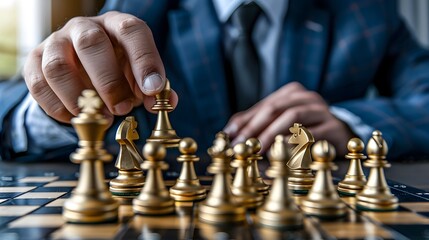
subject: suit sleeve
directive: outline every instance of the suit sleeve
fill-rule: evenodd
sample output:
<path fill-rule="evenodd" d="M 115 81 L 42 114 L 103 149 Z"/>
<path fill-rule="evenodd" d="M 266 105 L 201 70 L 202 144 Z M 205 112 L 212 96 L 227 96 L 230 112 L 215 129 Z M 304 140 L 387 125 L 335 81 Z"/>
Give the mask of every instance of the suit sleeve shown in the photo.
<path fill-rule="evenodd" d="M 364 123 L 373 128 L 382 131 L 385 138 L 389 146 L 389 157 L 394 158 L 399 158 L 405 156 L 415 156 L 420 158 L 429 155 L 429 148 L 427 147 L 429 142 L 429 51 L 419 46 L 413 38 L 405 25 L 396 12 L 396 9 L 392 9 L 391 19 L 392 29 L 388 46 L 375 78 L 375 85 L 379 91 L 379 95 L 370 99 L 363 99 L 347 101 L 334 104 L 335 106 L 344 108 L 361 118 Z"/>

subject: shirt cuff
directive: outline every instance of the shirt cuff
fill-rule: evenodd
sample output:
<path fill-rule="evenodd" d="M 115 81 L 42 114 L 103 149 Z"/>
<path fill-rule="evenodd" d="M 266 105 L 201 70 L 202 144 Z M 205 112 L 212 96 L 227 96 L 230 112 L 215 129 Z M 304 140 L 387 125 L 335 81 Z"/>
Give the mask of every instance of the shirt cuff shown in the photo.
<path fill-rule="evenodd" d="M 40 107 L 30 94 L 28 94 L 22 103 L 19 105 L 14 113 L 12 126 L 13 146 L 13 150 L 18 153 L 21 152 L 26 152 L 32 154 L 40 153 L 49 150 L 63 147 L 77 143 L 77 137 L 75 136 L 73 128 L 61 125 L 49 117 Z"/>
<path fill-rule="evenodd" d="M 364 123 L 360 117 L 349 111 L 347 109 L 333 106 L 330 107 L 330 112 L 337 118 L 347 124 L 348 126 L 361 140 L 366 141 L 372 136 L 372 133 L 375 129 Z"/>

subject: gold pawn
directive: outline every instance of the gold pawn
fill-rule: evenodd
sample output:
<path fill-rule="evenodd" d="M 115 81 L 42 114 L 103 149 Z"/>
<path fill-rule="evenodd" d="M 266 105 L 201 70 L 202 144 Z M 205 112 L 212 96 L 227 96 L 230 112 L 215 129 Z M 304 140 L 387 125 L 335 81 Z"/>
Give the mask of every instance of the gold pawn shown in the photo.
<path fill-rule="evenodd" d="M 142 165 L 142 169 L 146 169 L 147 173 L 146 182 L 139 196 L 133 200 L 133 209 L 135 213 L 145 215 L 162 215 L 174 212 L 174 201 L 170 196 L 163 179 L 162 174 L 162 170 L 168 169 L 168 164 L 163 161 L 167 151 L 161 143 L 153 142 L 147 142 L 143 149 L 143 153 L 145 160 Z"/>
<path fill-rule="evenodd" d="M 312 149 L 312 156 L 314 161 L 311 165 L 311 169 L 317 171 L 314 183 L 307 196 L 301 203 L 301 207 L 304 213 L 307 215 L 315 216 L 320 218 L 329 219 L 343 217 L 346 213 L 346 206 L 339 196 L 334 186 L 331 173 L 331 170 L 336 170 L 337 166 L 332 162 L 335 157 L 335 148 L 325 140 L 323 140 L 315 143 Z"/>
<path fill-rule="evenodd" d="M 364 149 L 364 144 L 362 140 L 358 138 L 353 138 L 349 140 L 347 147 L 349 152 L 345 157 L 346 159 L 350 159 L 350 164 L 346 175 L 344 179 L 338 185 L 338 190 L 341 194 L 353 196 L 357 193 L 361 191 L 366 183 L 366 178 L 363 172 L 361 164 L 361 160 L 365 160 L 366 156 L 362 152 Z"/>
<path fill-rule="evenodd" d="M 288 187 L 288 179 L 289 169 L 286 164 L 290 156 L 284 137 L 280 135 L 275 137 L 275 141 L 271 147 L 269 154 L 270 166 L 266 173 L 269 177 L 274 178 L 271 191 L 267 197 L 265 204 L 257 210 L 258 222 L 262 225 L 274 228 L 300 228 L 303 224 L 303 217 L 292 199 L 292 194 Z"/>
<path fill-rule="evenodd" d="M 232 192 L 237 198 L 238 201 L 244 205 L 247 209 L 253 209 L 259 206 L 263 203 L 263 195 L 259 194 L 249 178 L 247 170 L 249 165 L 248 158 L 251 153 L 251 149 L 244 143 L 240 143 L 235 145 L 233 149 L 235 154 L 235 160 L 230 164 L 237 169 L 236 171 L 233 183 L 231 188 Z"/>
<path fill-rule="evenodd" d="M 206 192 L 205 188 L 201 186 L 199 180 L 196 175 L 194 166 L 194 162 L 199 161 L 199 158 L 195 154 L 197 150 L 197 143 L 191 138 L 183 138 L 179 143 L 179 150 L 182 154 L 177 159 L 178 162 L 183 162 L 182 167 L 180 175 L 175 185 L 170 188 L 170 196 L 177 201 L 198 201 L 204 199 L 206 196 Z"/>
<path fill-rule="evenodd" d="M 154 129 L 151 135 L 147 140 L 147 142 L 158 142 L 163 144 L 165 148 L 177 147 L 180 140 L 175 131 L 172 127 L 169 118 L 168 113 L 174 110 L 169 100 L 171 92 L 170 82 L 166 79 L 166 84 L 164 88 L 160 93 L 155 96 L 155 103 L 151 110 L 158 112 L 157 121 Z"/>
<path fill-rule="evenodd" d="M 97 93 L 93 90 L 84 90 L 78 100 L 78 104 L 81 109 L 81 113 L 76 117 L 71 120 L 72 124 L 76 131 L 79 137 L 79 148 L 69 156 L 72 162 L 80 164 L 80 175 L 77 186 L 73 191 L 71 197 L 65 201 L 63 209 L 63 217 L 67 222 L 78 223 L 99 223 L 116 221 L 118 217 L 118 203 L 107 189 L 105 183 L 103 162 L 110 162 L 112 157 L 103 147 L 103 140 L 105 132 L 109 124 L 107 120 L 99 111 L 103 104 Z"/>
<path fill-rule="evenodd" d="M 116 140 L 120 146 L 120 150 L 115 165 L 118 170 L 118 176 L 110 181 L 110 191 L 114 196 L 118 200 L 125 204 L 130 204 L 135 196 L 138 196 L 144 185 L 144 176 L 140 165 L 143 161 L 142 157 L 134 143 L 134 140 L 138 140 L 139 136 L 136 130 L 137 124 L 133 116 L 128 116 L 120 125 L 116 133 Z"/>
<path fill-rule="evenodd" d="M 248 158 L 249 162 L 248 173 L 250 179 L 257 191 L 258 192 L 263 195 L 267 195 L 268 193 L 269 186 L 264 182 L 260 174 L 258 165 L 258 161 L 263 160 L 263 157 L 259 154 L 258 154 L 261 149 L 261 145 L 260 141 L 256 138 L 249 138 L 245 143 L 251 150 L 251 154 Z"/>
<path fill-rule="evenodd" d="M 229 147 L 229 143 L 226 139 L 222 138 L 222 134 L 217 134 L 213 146 L 207 150 L 212 159 L 212 163 L 207 169 L 209 173 L 215 174 L 213 180 L 211 189 L 205 201 L 199 204 L 198 215 L 200 221 L 212 224 L 221 225 L 226 225 L 232 223 L 244 222 L 246 210 L 244 206 L 239 203 L 233 195 L 231 191 L 231 170 L 230 163 L 233 153 L 232 149 Z"/>
<path fill-rule="evenodd" d="M 390 165 L 385 159 L 388 152 L 387 144 L 383 138 L 380 131 L 377 130 L 372 133 L 372 136 L 367 145 L 367 149 L 366 149 L 369 159 L 364 162 L 364 166 L 371 168 L 369 173 L 368 180 L 362 191 L 357 194 L 356 195 L 357 202 L 356 203 L 358 208 L 362 210 L 379 211 L 392 211 L 398 208 L 398 198 L 392 194 L 387 184 L 384 174 L 384 168 L 390 167 Z"/>

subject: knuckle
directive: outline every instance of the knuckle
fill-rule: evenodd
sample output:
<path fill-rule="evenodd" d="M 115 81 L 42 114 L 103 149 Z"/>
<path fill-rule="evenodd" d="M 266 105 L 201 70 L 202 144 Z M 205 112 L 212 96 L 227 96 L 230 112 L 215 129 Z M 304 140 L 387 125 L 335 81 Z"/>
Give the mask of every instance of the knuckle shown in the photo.
<path fill-rule="evenodd" d="M 103 43 L 107 41 L 107 37 L 102 29 L 95 27 L 91 27 L 93 28 L 86 29 L 77 33 L 74 41 L 75 45 L 78 50 L 84 50 L 98 46 Z"/>
<path fill-rule="evenodd" d="M 67 74 L 68 66 L 67 60 L 63 57 L 58 55 L 54 55 L 56 56 L 53 56 L 44 63 L 42 67 L 42 70 L 46 77 L 50 79 L 57 79 Z"/>
<path fill-rule="evenodd" d="M 30 73 L 25 76 L 25 81 L 30 92 L 34 95 L 39 96 L 43 94 L 46 90 L 46 84 L 43 77 L 39 74 L 34 73 Z"/>
<path fill-rule="evenodd" d="M 119 34 L 125 36 L 137 31 L 149 31 L 150 33 L 150 30 L 146 23 L 142 20 L 136 17 L 132 16 L 128 17 L 128 18 L 121 20 L 120 21 L 117 28 L 119 28 L 117 30 Z"/>
<path fill-rule="evenodd" d="M 84 24 L 86 24 L 91 21 L 88 18 L 80 16 L 79 16 L 71 18 L 66 24 L 65 27 L 69 27 L 78 26 Z"/>

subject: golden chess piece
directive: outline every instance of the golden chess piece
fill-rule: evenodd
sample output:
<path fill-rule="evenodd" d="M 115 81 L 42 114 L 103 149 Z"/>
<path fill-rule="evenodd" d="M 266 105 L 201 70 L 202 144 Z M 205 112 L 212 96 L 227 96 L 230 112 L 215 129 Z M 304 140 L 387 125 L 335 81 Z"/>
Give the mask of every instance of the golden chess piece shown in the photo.
<path fill-rule="evenodd" d="M 256 188 L 252 183 L 247 171 L 249 164 L 248 158 L 251 153 L 251 149 L 244 143 L 240 143 L 235 145 L 233 149 L 235 154 L 235 160 L 230 164 L 237 169 L 236 171 L 233 183 L 231 188 L 232 192 L 239 202 L 243 204 L 247 209 L 253 209 L 259 206 L 263 203 L 263 196 L 257 192 Z"/>
<path fill-rule="evenodd" d="M 119 197 L 116 199 L 126 200 L 130 200 L 139 195 L 144 184 L 144 176 L 140 165 L 144 162 L 133 140 L 140 139 L 137 130 L 136 132 L 137 124 L 133 116 L 128 116 L 120 125 L 116 133 L 116 140 L 120 146 L 120 150 L 115 165 L 118 170 L 118 176 L 110 181 L 110 192 L 115 196 Z M 128 201 L 124 202 L 128 204 Z"/>
<path fill-rule="evenodd" d="M 338 190 L 341 194 L 353 196 L 357 193 L 361 191 L 366 183 L 366 178 L 363 172 L 361 164 L 361 160 L 365 160 L 366 156 L 362 152 L 364 149 L 364 144 L 362 140 L 358 138 L 353 138 L 349 140 L 347 147 L 349 152 L 345 157 L 350 160 L 350 164 L 347 173 L 345 177 L 338 185 Z"/>
<path fill-rule="evenodd" d="M 336 170 L 337 166 L 332 162 L 335 157 L 335 150 L 333 146 L 325 140 L 316 142 L 312 148 L 312 154 L 314 161 L 311 165 L 311 169 L 317 171 L 314 183 L 306 198 L 301 201 L 301 208 L 306 215 L 316 216 L 317 217 L 326 219 L 330 219 L 342 217 L 346 215 L 347 211 L 345 203 L 341 200 L 334 186 L 331 173 L 331 170 Z"/>
<path fill-rule="evenodd" d="M 296 206 L 291 193 L 288 187 L 288 178 L 289 170 L 285 163 L 289 160 L 289 152 L 284 137 L 280 135 L 275 137 L 275 141 L 271 147 L 269 154 L 269 158 L 271 164 L 266 173 L 269 177 L 274 178 L 271 191 L 267 197 L 263 206 L 257 210 L 258 222 L 262 225 L 274 228 L 289 228 L 289 229 L 302 227 L 303 223 L 303 217 L 297 206 Z"/>
<path fill-rule="evenodd" d="M 312 162 L 311 153 L 311 147 L 314 142 L 314 138 L 310 132 L 304 127 L 298 123 L 294 123 L 293 127 L 289 128 L 292 135 L 289 139 L 288 143 L 291 144 L 296 145 L 291 152 L 291 158 L 286 165 L 290 168 L 289 183 L 289 188 L 296 194 L 307 194 L 311 188 L 313 184 L 314 180 L 314 176 L 310 168 Z"/>
<path fill-rule="evenodd" d="M 212 147 L 207 150 L 212 159 L 212 163 L 207 169 L 209 173 L 215 174 L 213 180 L 211 189 L 205 201 L 199 204 L 198 212 L 199 220 L 207 223 L 219 225 L 225 225 L 233 223 L 243 222 L 245 219 L 246 208 L 237 201 L 231 190 L 231 169 L 230 164 L 233 153 L 232 149 L 229 146 L 229 142 L 219 134 L 217 134 Z"/>
<path fill-rule="evenodd" d="M 263 157 L 259 154 L 258 154 L 261 149 L 261 144 L 259 140 L 255 138 L 249 138 L 245 143 L 251 150 L 251 154 L 248 158 L 249 162 L 248 172 L 249 178 L 250 178 L 252 183 L 258 192 L 263 195 L 267 195 L 268 193 L 269 186 L 264 182 L 260 174 L 258 165 L 258 161 L 263 160 Z"/>
<path fill-rule="evenodd" d="M 147 140 L 147 142 L 159 142 L 163 144 L 167 148 L 173 147 L 177 147 L 179 143 L 180 139 L 177 135 L 175 130 L 172 127 L 169 118 L 168 113 L 174 110 L 169 100 L 171 92 L 170 82 L 167 79 L 164 89 L 160 93 L 155 96 L 155 103 L 151 110 L 158 112 L 157 121 L 154 129 L 151 135 Z"/>
<path fill-rule="evenodd" d="M 142 164 L 143 169 L 147 170 L 146 182 L 139 196 L 133 200 L 133 209 L 135 213 L 145 215 L 163 215 L 173 213 L 175 209 L 174 202 L 169 193 L 165 185 L 162 175 L 162 170 L 168 169 L 168 164 L 163 161 L 166 155 L 166 149 L 161 143 L 155 142 L 147 142 L 143 149 L 143 155 L 146 160 Z"/>
<path fill-rule="evenodd" d="M 367 145 L 366 151 L 369 159 L 364 162 L 364 166 L 371 168 L 369 173 L 368 180 L 362 191 L 356 194 L 357 203 L 356 204 L 358 209 L 374 211 L 392 211 L 398 208 L 398 198 L 392 194 L 387 184 L 384 174 L 384 168 L 390 167 L 390 164 L 385 160 L 388 152 L 388 148 L 386 143 L 382 136 L 381 132 L 376 130 L 372 134 L 372 136 Z"/>
<path fill-rule="evenodd" d="M 170 193 L 171 197 L 177 201 L 198 201 L 204 199 L 206 196 L 206 192 L 205 188 L 201 186 L 199 180 L 196 175 L 194 166 L 194 162 L 199 161 L 199 158 L 195 154 L 197 150 L 197 143 L 191 138 L 183 138 L 179 143 L 179 150 L 182 154 L 177 159 L 178 162 L 182 162 L 182 166 L 180 175 L 175 185 L 170 188 Z"/>
<path fill-rule="evenodd" d="M 65 201 L 63 211 L 63 217 L 67 222 L 78 223 L 98 223 L 116 221 L 118 217 L 118 209 L 119 205 L 117 201 L 113 199 L 105 184 L 104 171 L 103 163 L 112 161 L 112 157 L 103 147 L 103 140 L 105 132 L 109 124 L 107 119 L 100 113 L 100 109 L 103 105 L 103 103 L 94 90 L 84 90 L 78 100 L 78 105 L 81 111 L 78 116 L 73 118 L 71 122 L 79 137 L 79 148 L 69 156 L 73 163 L 80 164 L 80 175 L 77 186 L 73 191 L 71 197 Z"/>

